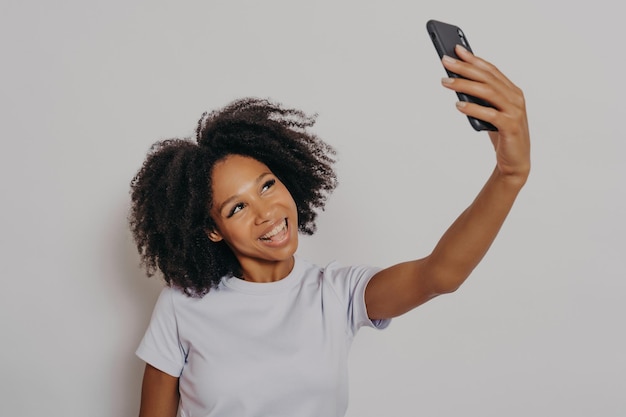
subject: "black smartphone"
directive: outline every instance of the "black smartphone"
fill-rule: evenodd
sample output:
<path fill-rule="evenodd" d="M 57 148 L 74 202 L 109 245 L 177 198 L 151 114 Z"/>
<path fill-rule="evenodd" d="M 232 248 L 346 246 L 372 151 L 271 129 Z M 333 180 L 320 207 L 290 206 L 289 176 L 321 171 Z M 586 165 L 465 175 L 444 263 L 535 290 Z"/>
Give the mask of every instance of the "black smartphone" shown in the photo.
<path fill-rule="evenodd" d="M 455 52 L 455 46 L 459 44 L 469 51 L 473 52 L 463 31 L 457 26 L 434 20 L 429 20 L 426 25 L 427 30 L 438 54 L 440 59 L 445 55 L 458 59 L 460 59 Z M 488 122 L 468 116 L 469 121 L 472 127 L 477 131 L 487 130 L 492 131 L 497 131 L 497 128 Z M 469 102 L 476 103 L 484 106 L 493 107 L 491 104 L 484 100 L 464 93 L 457 93 L 459 100 Z M 448 77 L 461 78 L 459 75 L 451 72 L 446 69 Z"/>

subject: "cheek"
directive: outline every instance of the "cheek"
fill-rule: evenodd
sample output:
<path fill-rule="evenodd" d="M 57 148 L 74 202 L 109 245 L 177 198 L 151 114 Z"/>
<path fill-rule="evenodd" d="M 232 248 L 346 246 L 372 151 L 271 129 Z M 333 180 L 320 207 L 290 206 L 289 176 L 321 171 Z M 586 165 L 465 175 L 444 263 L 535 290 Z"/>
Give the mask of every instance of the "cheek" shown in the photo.
<path fill-rule="evenodd" d="M 295 201 L 293 197 L 287 188 L 283 186 L 283 188 L 281 198 L 283 201 L 288 202 L 287 204 L 295 209 L 297 206 Z"/>
<path fill-rule="evenodd" d="M 288 201 L 289 202 L 288 205 L 289 210 L 296 215 L 297 218 L 298 214 L 298 208 L 294 200 L 290 197 Z"/>
<path fill-rule="evenodd" d="M 225 228 L 226 229 L 226 233 L 225 233 L 230 239 L 235 238 L 238 236 L 242 236 L 245 232 L 247 229 L 245 222 L 242 221 L 242 219 L 237 219 L 237 221 L 233 221 L 228 224 Z"/>

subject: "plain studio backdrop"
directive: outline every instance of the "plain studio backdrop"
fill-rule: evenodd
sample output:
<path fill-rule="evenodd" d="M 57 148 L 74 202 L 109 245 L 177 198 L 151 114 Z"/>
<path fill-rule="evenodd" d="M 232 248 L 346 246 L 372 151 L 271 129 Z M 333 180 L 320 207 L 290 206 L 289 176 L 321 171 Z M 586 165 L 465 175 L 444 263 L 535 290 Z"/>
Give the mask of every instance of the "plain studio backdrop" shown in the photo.
<path fill-rule="evenodd" d="M 533 171 L 492 250 L 459 292 L 438 298 L 398 319 L 384 332 L 364 328 L 355 341 L 350 363 L 351 382 L 349 416 L 626 416 L 625 190 L 624 77 L 626 69 L 618 2 L 502 1 L 374 1 L 82 1 L 4 0 L 0 6 L 1 225 L 0 416 L 136 416 L 144 364 L 133 355 L 147 325 L 162 280 L 144 278 L 127 225 L 129 184 L 153 142 L 168 137 L 191 137 L 200 114 L 243 96 L 267 97 L 320 116 L 313 131 L 337 148 L 340 185 L 320 217 L 316 236 L 302 238 L 299 255 L 323 265 L 335 258 L 344 264 L 363 263 L 382 266 L 427 255 L 450 223 L 470 203 L 491 171 L 495 160 L 486 133 L 476 133 L 454 106 L 455 95 L 439 85 L 444 72 L 424 27 L 429 18 L 446 21 L 462 26 L 475 52 L 495 63 L 525 91 L 533 141 Z"/>

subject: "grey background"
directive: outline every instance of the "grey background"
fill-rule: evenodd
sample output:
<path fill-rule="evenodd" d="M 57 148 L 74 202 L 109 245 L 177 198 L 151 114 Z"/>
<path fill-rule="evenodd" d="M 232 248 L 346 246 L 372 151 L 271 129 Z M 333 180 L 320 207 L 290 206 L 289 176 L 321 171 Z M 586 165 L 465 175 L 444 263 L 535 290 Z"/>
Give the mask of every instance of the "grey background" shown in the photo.
<path fill-rule="evenodd" d="M 526 92 L 533 142 L 533 174 L 491 251 L 469 280 L 457 293 L 439 298 L 398 319 L 384 333 L 365 329 L 355 341 L 351 363 L 351 404 L 347 416 L 621 416 L 626 415 L 626 337 L 624 333 L 625 207 L 624 72 L 622 24 L 616 1 L 570 2 L 535 0 L 514 3 L 482 0 L 433 2 L 399 1 L 261 1 L 3 1 L 0 5 L 1 218 L 0 416 L 131 416 L 137 413 L 143 364 L 133 356 L 162 283 L 144 278 L 127 228 L 128 184 L 154 140 L 192 134 L 200 114 L 242 96 L 268 97 L 319 115 L 315 131 L 338 149 L 340 185 L 320 218 L 318 235 L 302 239 L 299 255 L 323 264 L 332 260 L 383 266 L 426 255 L 449 224 L 469 204 L 494 166 L 487 135 L 475 133 L 454 107 L 455 96 L 438 84 L 444 73 L 423 26 L 431 17 L 463 26 L 476 53 L 493 61 Z"/>

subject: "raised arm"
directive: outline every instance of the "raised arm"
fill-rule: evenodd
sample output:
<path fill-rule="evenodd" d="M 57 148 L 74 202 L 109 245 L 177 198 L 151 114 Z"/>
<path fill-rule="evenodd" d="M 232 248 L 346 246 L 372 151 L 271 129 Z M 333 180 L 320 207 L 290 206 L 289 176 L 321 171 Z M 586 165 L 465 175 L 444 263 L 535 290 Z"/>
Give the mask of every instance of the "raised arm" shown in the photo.
<path fill-rule="evenodd" d="M 523 92 L 490 63 L 457 46 L 456 52 L 461 60 L 444 57 L 443 62 L 446 68 L 467 78 L 442 79 L 442 84 L 452 90 L 469 94 L 489 101 L 496 108 L 491 108 L 469 103 L 458 103 L 457 108 L 463 113 L 489 122 L 498 128 L 498 132 L 488 132 L 495 150 L 496 164 L 494 171 L 474 201 L 456 220 L 444 234 L 430 255 L 424 258 L 395 265 L 379 272 L 371 279 L 366 290 L 365 299 L 369 316 L 373 319 L 391 318 L 403 314 L 438 295 L 454 291 L 462 284 L 486 253 L 500 229 L 529 174 L 530 166 L 530 140 Z"/>
<path fill-rule="evenodd" d="M 139 417 L 176 417 L 179 403 L 178 378 L 169 375 L 146 363 L 142 385 L 141 402 Z"/>

